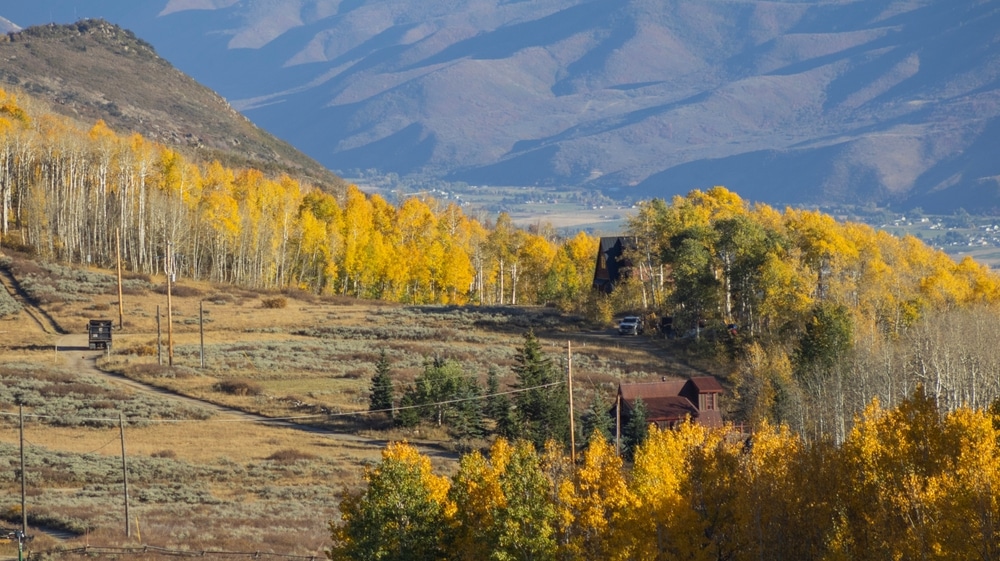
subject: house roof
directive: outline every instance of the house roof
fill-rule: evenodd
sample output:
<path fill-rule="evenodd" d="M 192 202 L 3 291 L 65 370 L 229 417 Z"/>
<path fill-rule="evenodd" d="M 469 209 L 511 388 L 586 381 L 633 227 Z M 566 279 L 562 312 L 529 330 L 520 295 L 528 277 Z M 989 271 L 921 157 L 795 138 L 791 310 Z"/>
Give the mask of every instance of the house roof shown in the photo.
<path fill-rule="evenodd" d="M 671 396 L 669 397 L 657 397 L 643 400 L 646 410 L 646 418 L 648 422 L 669 421 L 674 421 L 681 420 L 688 416 L 694 419 L 699 417 L 699 411 L 687 398 L 680 396 Z M 627 402 L 627 406 L 631 408 L 632 402 Z"/>
<path fill-rule="evenodd" d="M 692 377 L 690 380 L 698 390 L 698 393 L 723 393 L 724 390 L 718 380 L 713 376 L 702 376 L 700 377 Z"/>
<path fill-rule="evenodd" d="M 609 237 L 601 237 L 599 241 L 600 245 L 600 252 L 605 253 L 615 248 L 616 245 L 620 245 L 623 250 L 627 250 L 634 249 L 638 246 L 637 241 L 637 237 L 633 236 L 613 236 Z"/>
<path fill-rule="evenodd" d="M 718 410 L 700 411 L 692 400 L 697 401 L 700 394 L 719 394 L 725 391 L 714 376 L 701 376 L 685 380 L 664 380 L 657 382 L 619 384 L 619 391 L 625 410 L 629 413 L 633 410 L 635 399 L 642 399 L 647 411 L 647 418 L 650 422 L 677 421 L 689 416 L 708 426 L 722 426 L 722 420 Z"/>
<path fill-rule="evenodd" d="M 637 398 L 642 398 L 644 402 L 648 405 L 652 399 L 679 396 L 683 388 L 687 384 L 687 380 L 672 380 L 668 381 L 642 383 L 620 384 L 619 389 L 623 400 L 630 403 Z"/>

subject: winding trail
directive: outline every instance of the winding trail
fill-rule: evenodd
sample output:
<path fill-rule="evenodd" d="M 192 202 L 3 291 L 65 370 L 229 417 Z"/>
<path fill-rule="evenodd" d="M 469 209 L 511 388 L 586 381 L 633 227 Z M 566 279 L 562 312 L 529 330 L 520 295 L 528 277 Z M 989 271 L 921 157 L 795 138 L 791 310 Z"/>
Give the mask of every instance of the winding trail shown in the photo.
<path fill-rule="evenodd" d="M 31 320 L 45 333 L 49 335 L 67 334 L 52 318 L 49 314 L 40 308 L 33 304 L 27 294 L 6 267 L 0 267 L 0 282 L 16 302 L 21 305 L 22 309 Z"/>
<path fill-rule="evenodd" d="M 0 282 L 15 300 L 22 306 L 23 310 L 44 333 L 56 337 L 55 350 L 65 364 L 74 371 L 105 379 L 135 392 L 153 395 L 209 410 L 218 415 L 233 417 L 266 425 L 301 431 L 347 442 L 384 448 L 390 441 L 369 438 L 308 425 L 304 425 L 281 419 L 276 419 L 184 395 L 159 387 L 131 379 L 119 374 L 107 372 L 97 368 L 96 361 L 103 354 L 104 350 L 89 350 L 87 333 L 70 334 L 47 313 L 33 303 L 10 272 L 5 267 L 0 267 Z M 434 443 L 424 442 L 410 442 L 424 454 L 433 457 L 458 460 L 458 454 Z"/>
<path fill-rule="evenodd" d="M 56 350 L 68 366 L 75 371 L 102 378 L 132 391 L 161 397 L 191 406 L 207 409 L 218 415 L 232 417 L 265 425 L 310 433 L 342 441 L 382 448 L 390 441 L 368 438 L 353 434 L 332 431 L 321 427 L 300 424 L 285 420 L 272 418 L 177 393 L 170 390 L 131 379 L 119 374 L 104 371 L 96 367 L 96 360 L 102 356 L 103 350 L 89 350 L 87 334 L 72 334 L 59 337 Z M 432 443 L 411 442 L 421 453 L 433 457 L 452 459 L 458 460 L 459 455 Z"/>

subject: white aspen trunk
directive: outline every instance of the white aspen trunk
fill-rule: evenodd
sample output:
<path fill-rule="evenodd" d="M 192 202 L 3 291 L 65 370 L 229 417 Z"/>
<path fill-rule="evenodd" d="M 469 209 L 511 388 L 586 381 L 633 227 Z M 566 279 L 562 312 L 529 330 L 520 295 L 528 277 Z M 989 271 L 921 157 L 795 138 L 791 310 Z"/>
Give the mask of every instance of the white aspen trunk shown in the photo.
<path fill-rule="evenodd" d="M 499 305 L 503 306 L 504 302 L 504 260 L 500 257 L 499 264 Z"/>
<path fill-rule="evenodd" d="M 0 201 L 2 201 L 2 210 L 0 210 L 0 235 L 6 236 L 9 231 L 9 227 L 11 207 L 13 175 L 10 168 L 13 164 L 13 157 L 9 138 L 4 138 L 2 154 L 0 152 Z"/>
<path fill-rule="evenodd" d="M 517 305 L 517 290 L 519 271 L 518 263 L 516 261 L 510 265 L 511 275 L 511 305 Z"/>

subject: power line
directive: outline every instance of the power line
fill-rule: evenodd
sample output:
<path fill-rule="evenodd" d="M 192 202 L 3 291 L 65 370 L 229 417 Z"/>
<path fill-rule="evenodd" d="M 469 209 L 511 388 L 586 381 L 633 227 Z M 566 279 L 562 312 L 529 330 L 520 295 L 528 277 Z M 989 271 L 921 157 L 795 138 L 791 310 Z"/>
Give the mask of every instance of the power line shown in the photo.
<path fill-rule="evenodd" d="M 316 561 L 323 557 L 314 555 L 310 556 L 282 554 L 258 551 L 252 552 L 242 552 L 219 550 L 179 550 L 149 545 L 132 547 L 88 546 L 72 549 L 59 549 L 41 553 L 43 557 L 55 553 L 61 556 L 69 554 L 100 555 L 125 555 L 138 556 L 150 553 L 157 553 L 168 556 L 187 557 L 225 556 L 234 557 L 246 557 L 256 559 L 266 557 L 283 559 Z"/>
<path fill-rule="evenodd" d="M 567 384 L 565 380 L 560 380 L 551 383 L 482 395 L 451 399 L 436 402 L 372 410 L 362 410 L 351 412 L 335 412 L 309 415 L 281 417 L 264 417 L 252 419 L 135 419 L 142 422 L 163 424 L 204 423 L 260 423 L 354 416 L 439 406 L 470 401 L 487 399 L 500 396 L 510 395 Z M 117 422 L 118 418 L 81 417 L 76 419 L 81 421 L 102 422 Z M 45 419 L 64 418 L 58 415 L 24 414 L 25 418 Z M 0 412 L 0 416 L 17 416 L 13 413 Z M 234 410 L 235 414 L 240 410 Z"/>

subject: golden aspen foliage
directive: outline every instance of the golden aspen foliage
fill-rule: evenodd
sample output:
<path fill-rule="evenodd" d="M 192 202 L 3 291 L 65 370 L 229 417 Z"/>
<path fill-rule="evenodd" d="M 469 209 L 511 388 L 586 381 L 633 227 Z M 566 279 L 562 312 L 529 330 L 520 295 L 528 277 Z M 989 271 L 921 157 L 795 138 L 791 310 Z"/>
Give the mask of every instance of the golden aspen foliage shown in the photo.
<path fill-rule="evenodd" d="M 636 500 L 626 482 L 622 460 L 601 434 L 597 433 L 591 440 L 583 456 L 582 463 L 575 471 L 575 476 L 567 489 L 568 493 L 563 498 L 563 507 L 568 511 L 564 521 L 570 521 L 566 551 L 569 559 L 628 559 L 626 535 L 631 531 L 629 520 L 629 510 L 634 507 Z"/>
<path fill-rule="evenodd" d="M 944 553 L 953 559 L 1000 559 L 1000 441 L 999 418 L 987 411 L 977 411 L 967 408 L 961 408 L 949 414 L 945 420 L 945 429 L 957 443 L 958 454 L 953 471 L 941 474 L 942 482 L 940 486 L 941 517 L 935 521 L 935 527 Z"/>
<path fill-rule="evenodd" d="M 12 122 L 18 122 L 23 125 L 26 126 L 31 124 L 31 118 L 27 113 L 18 103 L 17 97 L 0 87 L 0 118 Z"/>
<path fill-rule="evenodd" d="M 717 547 L 718 551 L 733 550 L 732 559 L 816 559 L 822 551 L 826 536 L 825 521 L 833 514 L 821 476 L 830 472 L 805 460 L 806 448 L 802 440 L 785 425 L 775 425 L 765 420 L 756 426 L 752 434 L 736 442 L 737 446 L 718 447 L 719 452 L 736 457 L 732 484 L 736 490 L 731 506 L 732 525 L 725 540 L 732 542 L 727 548 L 720 543 Z M 723 465 L 732 465 L 728 460 Z"/>
<path fill-rule="evenodd" d="M 360 294 L 362 288 L 361 284 L 365 266 L 367 262 L 365 254 L 374 228 L 374 211 L 370 201 L 355 185 L 349 185 L 347 191 L 343 217 L 343 223 L 344 231 L 342 237 L 344 241 L 341 269 L 344 273 L 343 286 L 343 292 L 353 291 Z"/>
<path fill-rule="evenodd" d="M 786 209 L 785 214 L 787 232 L 795 247 L 801 250 L 803 263 L 813 271 L 815 286 L 814 296 L 841 301 L 846 301 L 853 286 L 845 270 L 849 264 L 858 258 L 858 249 L 844 233 L 842 228 L 831 216 L 815 211 Z"/>
<path fill-rule="evenodd" d="M 636 450 L 631 482 L 632 493 L 636 499 L 635 506 L 628 511 L 630 528 L 628 551 L 632 558 L 653 561 L 680 559 L 689 560 L 706 560 L 714 558 L 709 551 L 706 539 L 707 525 L 696 510 L 688 493 L 691 488 L 692 455 L 697 448 L 717 445 L 719 441 L 706 428 L 690 423 L 684 423 L 675 430 L 662 430 L 652 425 L 646 439 Z"/>
<path fill-rule="evenodd" d="M 409 197 L 401 204 L 396 214 L 396 224 L 398 244 L 394 244 L 400 259 L 394 263 L 394 267 L 399 267 L 405 262 L 406 274 L 396 282 L 402 289 L 403 300 L 421 303 L 434 300 L 434 268 L 440 265 L 443 258 L 442 248 L 436 242 L 437 218 L 427 204 L 418 197 Z"/>
<path fill-rule="evenodd" d="M 440 262 L 434 267 L 435 275 L 434 281 L 440 292 L 437 301 L 446 304 L 464 304 L 468 302 L 470 292 L 475 281 L 476 269 L 472 260 L 476 250 L 476 239 L 481 236 L 482 226 L 466 217 L 457 205 L 450 203 L 440 215 L 437 224 L 436 240 L 441 252 Z"/>
<path fill-rule="evenodd" d="M 500 511 L 507 507 L 507 501 L 500 480 L 506 470 L 513 448 L 504 438 L 496 440 L 490 449 L 488 461 L 479 451 L 466 454 L 461 458 L 458 471 L 453 477 L 450 496 L 455 506 L 455 515 L 452 520 L 454 530 L 451 554 L 457 560 L 477 561 L 483 557 L 484 549 L 499 547 L 500 529 L 498 522 Z"/>
<path fill-rule="evenodd" d="M 959 456 L 958 441 L 949 433 L 933 400 L 927 396 L 922 387 L 918 387 L 913 397 L 905 400 L 895 410 L 883 411 L 875 400 L 852 430 L 843 447 L 843 509 L 837 523 L 834 552 L 855 559 L 914 559 L 940 555 L 943 546 L 937 523 L 945 514 L 941 509 L 943 482 L 955 469 Z"/>
<path fill-rule="evenodd" d="M 520 441 L 510 444 L 499 438 L 492 447 L 488 461 L 477 453 L 465 456 L 455 477 L 451 496 L 455 504 L 454 553 L 456 559 L 489 559 L 499 561 L 513 561 L 519 559 L 553 560 L 556 554 L 555 525 L 555 511 L 550 499 L 552 487 L 543 472 L 539 456 L 530 442 Z"/>
<path fill-rule="evenodd" d="M 356 494 L 350 494 L 340 503 L 341 523 L 330 523 L 333 545 L 327 553 L 331 560 L 377 559 L 400 561 L 445 559 L 442 547 L 442 533 L 453 510 L 447 498 L 450 480 L 432 473 L 429 459 L 420 455 L 411 445 L 404 443 L 390 443 L 383 452 L 381 463 L 365 472 L 366 490 Z"/>
<path fill-rule="evenodd" d="M 517 269 L 512 279 L 518 284 L 515 286 L 517 299 L 523 302 L 535 302 L 539 301 L 547 275 L 551 269 L 556 252 L 556 247 L 542 236 L 524 232 L 516 254 Z"/>
<path fill-rule="evenodd" d="M 798 258 L 798 250 L 794 249 L 788 254 L 773 252 L 766 256 L 760 271 L 762 294 L 759 310 L 762 326 L 772 332 L 778 332 L 788 325 L 801 325 L 815 302 L 814 294 L 815 278 Z"/>
<path fill-rule="evenodd" d="M 595 260 L 599 247 L 599 238 L 589 235 L 585 232 L 580 232 L 560 247 L 552 258 L 552 263 L 541 290 L 543 300 L 556 302 L 563 310 L 571 310 L 591 292 Z"/>

